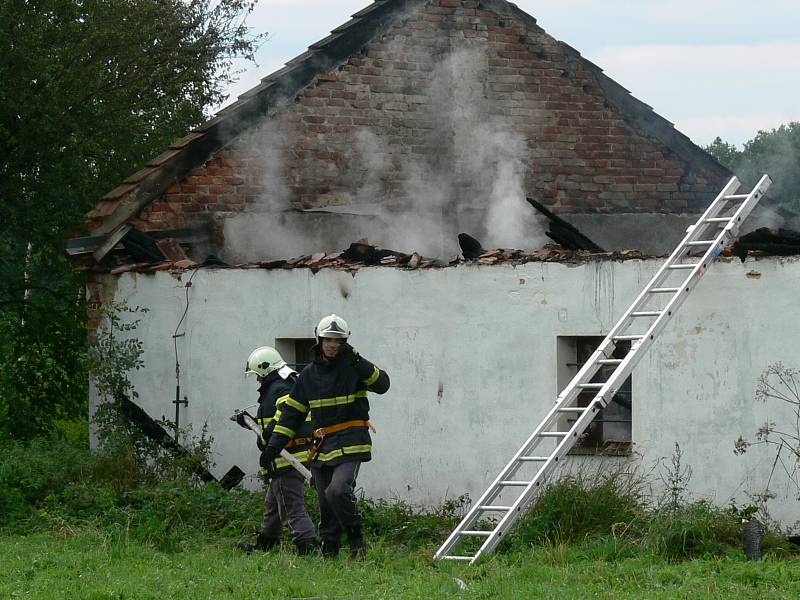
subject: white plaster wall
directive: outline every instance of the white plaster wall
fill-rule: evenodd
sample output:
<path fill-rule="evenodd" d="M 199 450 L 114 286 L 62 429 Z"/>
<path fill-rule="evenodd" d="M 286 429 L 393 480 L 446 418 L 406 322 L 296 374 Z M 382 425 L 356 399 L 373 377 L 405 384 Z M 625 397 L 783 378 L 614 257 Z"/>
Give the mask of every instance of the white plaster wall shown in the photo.
<path fill-rule="evenodd" d="M 391 268 L 363 268 L 354 275 L 341 271 L 201 269 L 194 275 L 184 337 L 177 342 L 182 369 L 182 392 L 190 401 L 181 418 L 199 428 L 206 421 L 215 439 L 216 474 L 223 474 L 235 463 L 251 474 L 257 471 L 257 453 L 250 435 L 227 419 L 234 409 L 257 401 L 256 383 L 243 377 L 245 359 L 253 348 L 287 337 L 310 337 L 319 318 L 334 311 L 347 319 L 352 330 L 351 344 L 390 374 L 392 385 L 387 395 L 371 397 L 371 414 L 379 432 L 374 437 L 374 460 L 362 470 L 359 482 L 369 496 L 402 499 L 432 505 L 468 492 L 475 499 L 532 431 L 556 398 L 556 336 L 605 335 L 661 264 L 656 260 L 624 262 L 554 263 L 491 266 L 463 265 L 447 269 L 408 271 Z M 773 456 L 755 449 L 743 457 L 733 456 L 733 443 L 740 434 L 751 437 L 764 420 L 784 421 L 789 413 L 753 402 L 756 381 L 763 368 L 777 361 L 800 368 L 797 341 L 800 337 L 800 261 L 794 259 L 718 260 L 633 373 L 633 440 L 646 468 L 672 453 L 676 441 L 693 469 L 692 492 L 726 503 L 732 497 L 746 501 L 745 490 L 763 487 Z M 142 405 L 153 417 L 173 417 L 175 388 L 173 334 L 185 306 L 185 283 L 192 273 L 107 276 L 106 285 L 116 285 L 115 299 L 150 308 L 135 335 L 144 341 L 146 367 L 132 376 Z M 784 495 L 774 502 L 774 513 L 788 523 L 800 518 L 789 488 L 775 484 Z"/>

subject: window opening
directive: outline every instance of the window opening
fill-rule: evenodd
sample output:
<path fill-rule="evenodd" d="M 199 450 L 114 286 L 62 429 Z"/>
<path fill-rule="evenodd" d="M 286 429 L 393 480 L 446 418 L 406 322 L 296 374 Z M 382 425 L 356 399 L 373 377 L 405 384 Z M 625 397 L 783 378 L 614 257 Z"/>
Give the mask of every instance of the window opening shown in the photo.
<path fill-rule="evenodd" d="M 570 452 L 573 454 L 606 454 L 617 455 L 630 453 L 632 434 L 632 379 L 630 375 L 621 386 L 607 407 L 600 411 Z M 563 389 L 590 357 L 605 338 L 598 336 L 571 336 L 558 338 L 558 384 L 559 390 Z M 596 395 L 596 391 L 586 390 L 579 393 L 575 406 L 584 407 L 589 405 Z M 615 367 L 610 365 L 601 367 L 590 382 L 603 382 L 609 378 Z M 624 358 L 630 350 L 630 341 L 619 341 L 612 358 Z M 567 417 L 566 424 L 569 428 L 574 424 L 575 418 Z"/>
<path fill-rule="evenodd" d="M 308 364 L 313 361 L 312 349 L 316 342 L 315 338 L 276 338 L 275 343 L 275 347 L 287 363 L 291 367 L 299 372 Z"/>

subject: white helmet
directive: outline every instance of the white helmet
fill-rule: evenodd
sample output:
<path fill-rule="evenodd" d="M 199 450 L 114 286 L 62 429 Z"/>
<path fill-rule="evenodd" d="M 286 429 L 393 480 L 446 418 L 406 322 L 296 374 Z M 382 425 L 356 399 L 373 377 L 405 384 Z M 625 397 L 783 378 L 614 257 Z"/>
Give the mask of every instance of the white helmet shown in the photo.
<path fill-rule="evenodd" d="M 323 318 L 319 323 L 315 329 L 315 337 L 320 344 L 320 338 L 324 337 L 331 338 L 347 339 L 351 333 L 347 322 L 342 318 L 334 314 L 332 314 Z"/>
<path fill-rule="evenodd" d="M 255 349 L 249 356 L 247 361 L 245 374 L 248 375 L 254 373 L 260 376 L 264 377 L 286 365 L 286 363 L 283 359 L 278 351 L 272 347 L 265 346 Z"/>

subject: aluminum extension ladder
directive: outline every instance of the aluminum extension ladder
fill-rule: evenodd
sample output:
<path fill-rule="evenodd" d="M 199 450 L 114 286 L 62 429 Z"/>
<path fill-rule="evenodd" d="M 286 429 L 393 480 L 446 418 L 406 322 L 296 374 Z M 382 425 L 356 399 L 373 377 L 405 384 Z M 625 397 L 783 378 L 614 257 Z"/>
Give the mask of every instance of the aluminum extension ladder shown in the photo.
<path fill-rule="evenodd" d="M 599 346 L 558 397 L 555 405 L 437 551 L 434 558 L 474 562 L 494 549 L 540 491 L 546 487 L 548 476 L 579 439 L 599 411 L 607 406 L 640 359 L 722 250 L 738 233 L 739 227 L 773 182 L 765 174 L 749 194 L 735 194 L 741 183 L 733 177 L 696 223 L 688 228 L 684 238 Z M 597 391 L 587 407 L 576 407 L 578 395 L 585 391 Z M 622 359 L 613 357 L 618 342 L 630 342 L 630 348 Z M 610 377 L 604 382 L 593 381 L 599 370 L 614 367 Z M 553 450 L 539 450 L 540 443 L 545 446 L 552 440 L 556 444 Z M 465 542 L 472 548 L 457 552 Z M 575 420 L 569 427 L 568 416 Z"/>

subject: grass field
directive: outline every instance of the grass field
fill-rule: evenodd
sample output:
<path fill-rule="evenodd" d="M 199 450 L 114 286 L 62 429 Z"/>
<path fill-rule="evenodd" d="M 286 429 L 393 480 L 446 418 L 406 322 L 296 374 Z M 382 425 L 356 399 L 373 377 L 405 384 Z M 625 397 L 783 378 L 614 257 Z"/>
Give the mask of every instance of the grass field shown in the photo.
<path fill-rule="evenodd" d="M 715 505 L 705 500 L 649 495 L 649 480 L 624 471 L 566 475 L 552 483 L 494 553 L 473 566 L 450 562 L 432 563 L 432 554 L 460 519 L 470 500 L 465 496 L 450 500 L 437 507 L 422 509 L 397 500 L 359 500 L 371 548 L 365 561 L 354 562 L 347 558 L 296 557 L 288 543 L 282 552 L 247 556 L 234 549 L 237 539 L 251 535 L 261 521 L 263 493 L 237 488 L 228 492 L 215 483 L 203 484 L 189 476 L 154 477 L 148 460 L 137 460 L 126 443 L 117 454 L 90 453 L 86 447 L 52 440 L 37 440 L 30 443 L 0 442 L 0 598 L 66 599 L 252 599 L 557 598 L 639 598 L 800 599 L 800 551 L 779 530 L 767 528 L 762 542 L 765 560 L 748 563 L 741 548 L 742 520 L 751 508 Z M 314 522 L 319 517 L 316 497 L 309 487 L 306 500 Z"/>
<path fill-rule="evenodd" d="M 345 556 L 335 559 L 294 556 L 290 550 L 246 556 L 233 549 L 234 539 L 184 538 L 175 551 L 164 553 L 145 543 L 128 539 L 124 530 L 115 534 L 89 529 L 0 537 L 0 598 L 148 599 L 183 598 L 195 600 L 207 598 L 266 599 L 312 598 L 328 599 L 417 598 L 637 598 L 800 599 L 800 560 L 768 558 L 759 562 L 747 562 L 741 552 L 732 549 L 727 556 L 673 562 L 629 548 L 617 548 L 607 542 L 535 546 L 528 551 L 499 553 L 474 566 L 449 563 L 432 564 L 433 545 L 409 549 L 377 540 L 365 561 L 355 563 Z"/>

